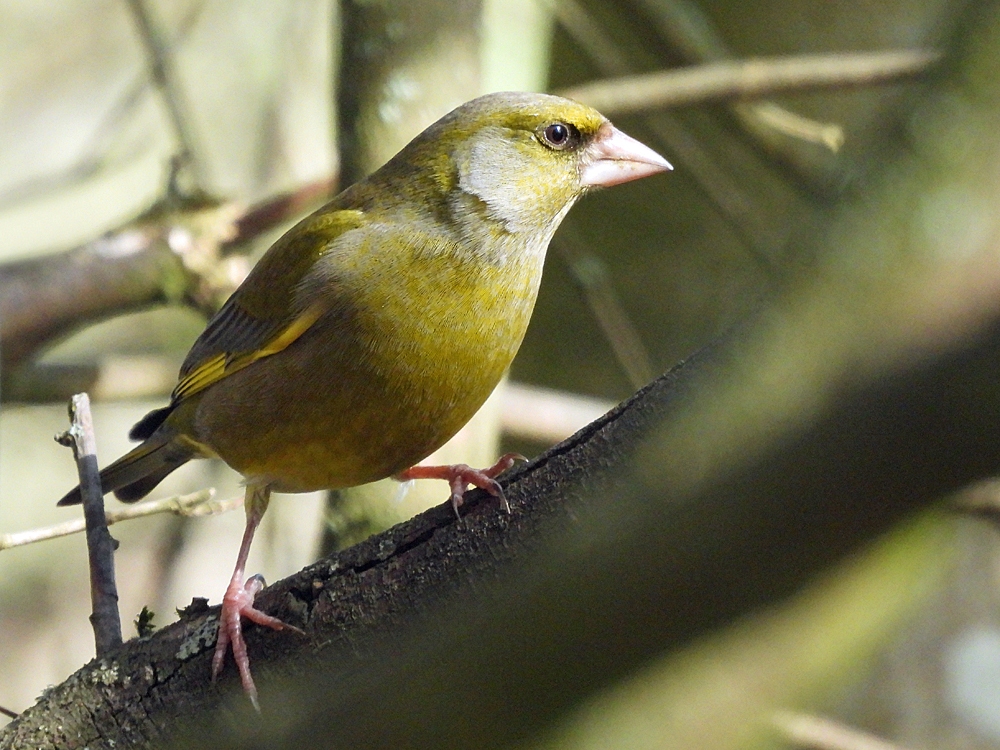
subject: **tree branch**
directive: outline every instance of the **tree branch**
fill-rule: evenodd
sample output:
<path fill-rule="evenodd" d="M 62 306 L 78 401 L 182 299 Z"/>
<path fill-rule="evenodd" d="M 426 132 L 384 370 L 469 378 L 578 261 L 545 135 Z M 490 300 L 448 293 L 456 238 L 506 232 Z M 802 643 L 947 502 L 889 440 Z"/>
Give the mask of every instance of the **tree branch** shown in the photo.
<path fill-rule="evenodd" d="M 144 308 L 156 303 L 181 301 L 210 311 L 232 290 L 232 278 L 224 282 L 211 275 L 220 257 L 228 256 L 257 236 L 321 201 L 328 194 L 333 180 L 321 180 L 244 210 L 233 204 L 220 205 L 192 200 L 176 207 L 157 206 L 128 225 L 73 250 L 0 265 L 0 354 L 6 377 L 48 345 L 78 329 L 107 317 Z"/>
<path fill-rule="evenodd" d="M 511 475 L 505 489 L 513 511 L 508 517 L 479 492 L 470 497 L 459 522 L 446 503 L 266 589 L 258 600 L 262 608 L 306 629 L 306 640 L 250 627 L 248 635 L 267 721 L 293 705 L 302 725 L 279 719 L 287 745 L 388 747 L 403 735 L 411 747 L 434 747 L 444 721 L 459 746 L 501 746 L 548 723 L 572 703 L 658 654 L 686 643 L 695 635 L 788 594 L 819 570 L 948 490 L 1000 470 L 1000 400 L 992 375 L 1000 365 L 1000 311 L 994 310 L 992 325 L 966 347 L 942 353 L 890 378 L 875 374 L 864 387 L 846 389 L 818 421 L 700 483 L 679 477 L 665 485 L 655 477 L 671 462 L 628 472 L 639 447 L 652 441 L 663 456 L 662 424 L 683 428 L 692 397 L 725 370 L 747 340 L 739 335 L 677 367 L 605 417 Z M 231 669 L 219 687 L 207 682 L 218 609 L 192 613 L 146 640 L 132 640 L 105 659 L 94 661 L 44 697 L 0 734 L 0 748 L 59 746 L 67 736 L 87 738 L 92 747 L 160 742 L 235 691 L 235 711 L 242 712 L 242 697 Z M 226 710 L 217 726 L 198 725 L 218 748 L 267 746 L 275 737 L 233 728 Z M 670 438 L 675 447 L 693 439 L 687 430 Z M 419 716 L 429 723 L 425 733 L 409 725 Z M 457 715 L 470 713 L 478 718 L 471 726 Z"/>
<path fill-rule="evenodd" d="M 866 53 L 841 53 L 711 62 L 677 70 L 669 70 L 593 82 L 560 92 L 565 96 L 583 101 L 609 116 L 735 99 L 749 99 L 788 92 L 870 85 L 909 79 L 926 72 L 941 59 L 941 53 L 924 50 L 891 50 Z"/>

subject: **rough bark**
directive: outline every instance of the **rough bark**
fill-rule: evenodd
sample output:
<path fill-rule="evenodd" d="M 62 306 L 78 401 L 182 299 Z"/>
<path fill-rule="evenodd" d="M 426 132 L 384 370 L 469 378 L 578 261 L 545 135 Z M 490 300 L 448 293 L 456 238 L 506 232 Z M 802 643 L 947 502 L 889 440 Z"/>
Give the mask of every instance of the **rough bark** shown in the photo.
<path fill-rule="evenodd" d="M 504 485 L 513 511 L 507 516 L 483 492 L 470 493 L 458 521 L 448 502 L 267 588 L 257 600 L 264 609 L 306 629 L 307 639 L 248 626 L 247 638 L 259 684 L 265 694 L 276 673 L 292 674 L 331 657 L 363 661 L 386 635 L 393 638 L 448 601 L 502 578 L 514 561 L 532 553 L 551 524 L 566 526 L 580 509 L 581 496 L 608 482 L 629 453 L 681 394 L 679 375 L 686 381 L 697 368 L 693 364 L 666 375 L 625 404 L 523 468 L 514 471 Z M 218 606 L 184 615 L 181 620 L 145 639 L 133 639 L 105 659 L 93 661 L 45 696 L 0 734 L 0 748 L 39 748 L 146 746 L 181 725 L 181 719 L 218 704 L 240 686 L 233 670 L 228 668 L 218 687 L 208 683 L 209 665 L 216 631 Z"/>
<path fill-rule="evenodd" d="M 454 746 L 503 746 L 536 732 L 577 702 L 659 654 L 677 648 L 700 633 L 786 595 L 824 567 L 941 494 L 1000 469 L 1000 388 L 992 376 L 1000 364 L 1000 322 L 995 322 L 971 344 L 842 394 L 833 407 L 812 425 L 776 441 L 746 466 L 716 475 L 693 491 L 676 491 L 628 471 L 638 448 L 660 433 L 656 425 L 677 421 L 704 380 L 725 366 L 732 342 L 702 353 L 659 379 L 618 409 L 515 473 L 506 484 L 512 515 L 476 494 L 458 522 L 447 503 L 271 586 L 260 597 L 264 608 L 307 630 L 307 638 L 250 627 L 248 637 L 264 708 L 263 721 L 252 717 L 231 668 L 217 687 L 207 682 L 217 608 L 187 615 L 179 622 L 87 666 L 53 689 L 0 735 L 0 748 L 144 747 L 175 743 L 175 732 L 200 727 L 182 746 L 211 747 L 393 747 L 435 747 L 447 736 Z"/>

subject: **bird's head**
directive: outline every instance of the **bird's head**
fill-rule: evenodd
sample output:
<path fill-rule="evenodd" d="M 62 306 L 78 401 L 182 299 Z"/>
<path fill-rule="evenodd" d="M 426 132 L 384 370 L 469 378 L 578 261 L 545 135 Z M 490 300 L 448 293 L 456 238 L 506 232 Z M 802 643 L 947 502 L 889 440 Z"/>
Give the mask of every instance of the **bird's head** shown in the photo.
<path fill-rule="evenodd" d="M 589 189 L 614 185 L 671 169 L 670 164 L 659 154 L 614 127 L 602 114 L 585 105 L 552 95 L 504 92 L 483 96 L 462 105 L 429 127 L 382 169 L 396 176 L 409 176 L 420 189 L 435 192 L 460 224 L 487 223 L 493 231 L 545 235 L 545 242 L 573 203 Z"/>

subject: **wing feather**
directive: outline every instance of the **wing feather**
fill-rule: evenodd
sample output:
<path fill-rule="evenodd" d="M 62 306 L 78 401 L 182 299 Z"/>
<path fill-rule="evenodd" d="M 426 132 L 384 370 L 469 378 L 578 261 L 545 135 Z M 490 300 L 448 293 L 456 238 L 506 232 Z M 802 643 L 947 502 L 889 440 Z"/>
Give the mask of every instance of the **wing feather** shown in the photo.
<path fill-rule="evenodd" d="M 330 306 L 329 297 L 305 306 L 295 303 L 300 284 L 322 255 L 330 250 L 343 234 L 362 225 L 366 219 L 363 211 L 338 208 L 332 204 L 326 209 L 309 216 L 280 238 L 260 260 L 246 280 L 210 321 L 192 347 L 180 370 L 180 379 L 172 394 L 172 405 L 201 391 L 223 378 L 263 358 L 282 351 L 309 329 Z"/>
<path fill-rule="evenodd" d="M 202 355 L 198 350 L 200 345 L 207 352 L 219 349 L 211 342 L 197 342 L 187 360 L 200 362 L 190 368 L 185 361 L 187 372 L 182 367 L 182 376 L 172 394 L 172 401 L 177 402 L 203 390 L 224 377 L 244 368 L 257 360 L 283 350 L 305 332 L 322 314 L 327 307 L 322 304 L 314 304 L 283 328 L 256 326 L 261 321 L 254 321 L 244 312 L 228 312 L 226 321 L 246 318 L 247 328 L 237 328 L 242 346 L 239 350 L 229 344 L 229 340 L 223 339 L 227 345 L 224 350 L 217 354 Z M 252 338 L 248 333 L 254 326 L 258 329 Z M 201 355 L 196 359 L 191 355 Z"/>

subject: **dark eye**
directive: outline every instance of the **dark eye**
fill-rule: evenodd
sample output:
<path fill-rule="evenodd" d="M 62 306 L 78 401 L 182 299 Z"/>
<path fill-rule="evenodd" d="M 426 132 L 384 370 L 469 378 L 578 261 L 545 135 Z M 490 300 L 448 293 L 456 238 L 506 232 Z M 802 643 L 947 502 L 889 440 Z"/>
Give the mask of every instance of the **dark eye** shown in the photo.
<path fill-rule="evenodd" d="M 579 131 L 573 126 L 569 124 L 561 122 L 555 122 L 545 126 L 541 131 L 541 137 L 545 145 L 555 150 L 563 150 L 578 144 L 580 135 Z"/>

